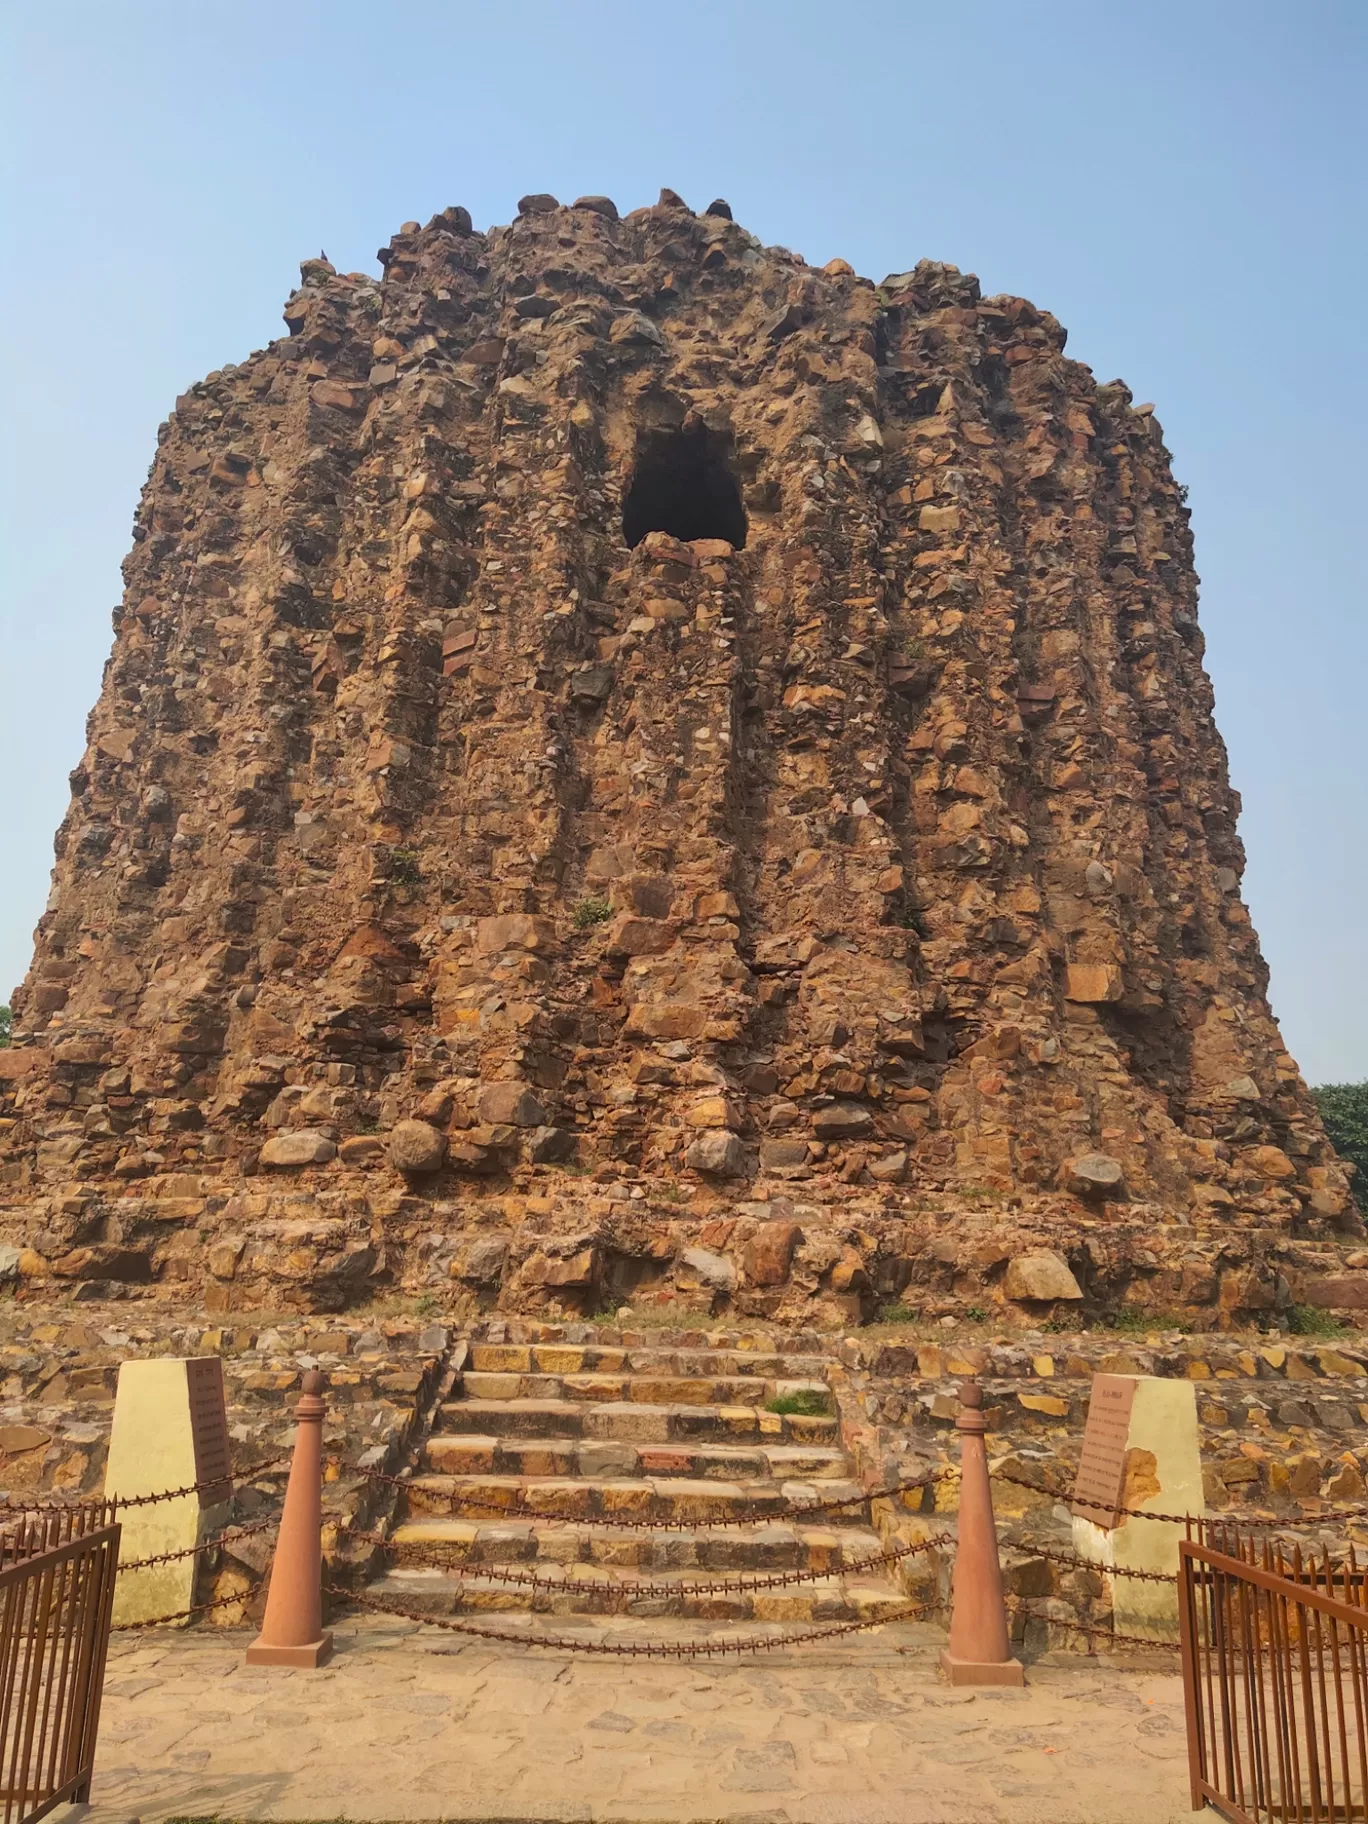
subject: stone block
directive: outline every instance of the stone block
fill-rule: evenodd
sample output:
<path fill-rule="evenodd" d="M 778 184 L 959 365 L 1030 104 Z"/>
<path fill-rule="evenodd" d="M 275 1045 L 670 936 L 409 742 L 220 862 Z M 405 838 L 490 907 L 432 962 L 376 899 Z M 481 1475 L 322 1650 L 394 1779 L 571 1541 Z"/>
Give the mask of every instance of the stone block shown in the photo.
<path fill-rule="evenodd" d="M 703 1133 L 687 1147 L 684 1157 L 686 1166 L 703 1173 L 723 1177 L 739 1177 L 745 1173 L 747 1164 L 746 1150 L 738 1136 L 724 1130 L 714 1130 Z"/>
<path fill-rule="evenodd" d="M 539 954 L 549 953 L 556 948 L 556 935 L 554 923 L 545 917 L 525 914 L 508 914 L 500 916 L 480 918 L 476 928 L 476 948 L 479 953 L 488 955 L 511 949 L 520 949 Z"/>
<path fill-rule="evenodd" d="M 575 1130 L 540 1124 L 529 1135 L 527 1156 L 532 1164 L 559 1163 L 573 1158 L 577 1148 L 577 1139 Z"/>
<path fill-rule="evenodd" d="M 1301 1302 L 1322 1308 L 1352 1310 L 1368 1310 L 1368 1274 L 1346 1274 L 1312 1278 L 1306 1281 L 1301 1290 Z"/>
<path fill-rule="evenodd" d="M 349 1137 L 340 1143 L 339 1156 L 343 1164 L 353 1167 L 365 1167 L 379 1165 L 385 1157 L 385 1144 L 376 1136 L 359 1135 Z"/>
<path fill-rule="evenodd" d="M 759 1149 L 761 1167 L 769 1169 L 791 1169 L 805 1166 L 808 1161 L 808 1143 L 805 1139 L 777 1137 L 762 1140 Z"/>
<path fill-rule="evenodd" d="M 1073 1273 L 1062 1256 L 1052 1251 L 1038 1250 L 1015 1256 L 1009 1261 L 1003 1284 L 1006 1296 L 1012 1299 L 1040 1302 L 1060 1300 L 1079 1300 L 1084 1296 Z"/>
<path fill-rule="evenodd" d="M 733 1290 L 737 1282 L 736 1268 L 728 1258 L 706 1249 L 695 1247 L 687 1250 L 681 1255 L 676 1270 L 676 1282 L 682 1286 L 694 1285 L 725 1292 Z"/>
<path fill-rule="evenodd" d="M 813 1117 L 813 1131 L 818 1140 L 824 1142 L 867 1136 L 873 1132 L 874 1122 L 870 1109 L 849 1101 L 840 1101 L 817 1110 Z"/>
<path fill-rule="evenodd" d="M 701 1037 L 709 1023 L 706 1007 L 695 1004 L 675 1002 L 637 1002 L 630 1008 L 624 1030 L 625 1036 L 657 1040 L 687 1040 Z"/>
<path fill-rule="evenodd" d="M 447 1137 L 425 1121 L 404 1120 L 397 1123 L 389 1135 L 388 1150 L 389 1161 L 394 1168 L 408 1175 L 429 1175 L 441 1169 L 447 1154 Z"/>
<path fill-rule="evenodd" d="M 261 1165 L 272 1168 L 290 1168 L 326 1164 L 336 1156 L 337 1144 L 326 1134 L 310 1129 L 299 1129 L 282 1132 L 267 1140 L 262 1146 L 259 1157 Z"/>
<path fill-rule="evenodd" d="M 525 1128 L 535 1128 L 544 1125 L 547 1119 L 546 1111 L 531 1089 L 525 1083 L 514 1081 L 490 1083 L 481 1089 L 478 1101 L 478 1114 L 481 1121 Z"/>
<path fill-rule="evenodd" d="M 703 1129 L 738 1129 L 742 1122 L 742 1113 L 727 1096 L 715 1095 L 700 1099 L 689 1107 L 686 1118 L 690 1126 Z"/>
<path fill-rule="evenodd" d="M 745 1245 L 743 1252 L 743 1264 L 748 1284 L 764 1287 L 783 1284 L 788 1279 L 793 1253 L 803 1234 L 798 1223 L 781 1219 L 763 1223 Z"/>
<path fill-rule="evenodd" d="M 1120 1161 L 1102 1153 L 1087 1153 L 1066 1161 L 1061 1170 L 1060 1179 L 1065 1188 L 1082 1197 L 1117 1197 L 1124 1193 L 1124 1169 Z"/>
<path fill-rule="evenodd" d="M 1112 964 L 1069 963 L 1066 968 L 1064 993 L 1067 1000 L 1079 1003 L 1107 1003 L 1121 1000 L 1124 990 L 1122 969 Z"/>

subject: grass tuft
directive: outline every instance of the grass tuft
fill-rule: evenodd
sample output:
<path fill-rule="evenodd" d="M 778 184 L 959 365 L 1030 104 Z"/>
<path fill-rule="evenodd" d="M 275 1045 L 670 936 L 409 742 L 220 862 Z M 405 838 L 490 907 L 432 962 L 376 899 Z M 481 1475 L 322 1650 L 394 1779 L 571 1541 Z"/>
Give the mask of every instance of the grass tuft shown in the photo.
<path fill-rule="evenodd" d="M 612 907 L 609 899 L 593 896 L 580 900 L 574 909 L 572 917 L 573 926 L 577 930 L 585 930 L 608 921 L 612 915 Z"/>
<path fill-rule="evenodd" d="M 1349 1328 L 1331 1313 L 1319 1307 L 1300 1305 L 1291 1307 L 1286 1318 L 1287 1328 L 1292 1334 L 1326 1340 L 1342 1339 L 1350 1334 Z"/>
<path fill-rule="evenodd" d="M 898 1325 L 917 1322 L 919 1315 L 918 1311 L 899 1301 L 882 1305 L 876 1310 L 875 1323 Z"/>
<path fill-rule="evenodd" d="M 766 1403 L 766 1410 L 773 1414 L 819 1417 L 832 1416 L 830 1397 L 827 1393 L 814 1389 L 804 1389 L 781 1395 Z"/>

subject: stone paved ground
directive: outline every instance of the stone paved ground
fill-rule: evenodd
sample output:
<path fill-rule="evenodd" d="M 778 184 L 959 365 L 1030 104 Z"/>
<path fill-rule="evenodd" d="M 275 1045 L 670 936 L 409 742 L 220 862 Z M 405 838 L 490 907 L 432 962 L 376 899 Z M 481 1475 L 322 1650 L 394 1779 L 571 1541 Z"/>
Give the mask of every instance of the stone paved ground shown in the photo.
<path fill-rule="evenodd" d="M 314 1675 L 245 1668 L 245 1634 L 116 1637 L 110 1663 L 94 1798 L 82 1824 L 154 1824 L 186 1812 L 235 1820 L 554 1820 L 558 1824 L 716 1820 L 773 1824 L 1173 1824 L 1188 1817 L 1180 1679 L 1171 1671 L 1118 1670 L 1089 1661 L 1033 1668 L 1025 1693 L 952 1692 L 936 1682 L 934 1654 L 944 1636 L 926 1627 L 889 1626 L 849 1644 L 791 1650 L 764 1661 L 647 1664 L 475 1643 L 385 1618 L 344 1621 L 333 1664 Z"/>

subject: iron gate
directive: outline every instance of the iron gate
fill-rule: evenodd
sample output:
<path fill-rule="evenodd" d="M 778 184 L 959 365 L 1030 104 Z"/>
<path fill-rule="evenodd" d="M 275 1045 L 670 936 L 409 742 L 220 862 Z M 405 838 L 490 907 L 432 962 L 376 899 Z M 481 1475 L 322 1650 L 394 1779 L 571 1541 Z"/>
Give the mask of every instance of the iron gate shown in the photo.
<path fill-rule="evenodd" d="M 1234 1824 L 1345 1824 L 1368 1817 L 1368 1620 L 1363 1578 L 1352 1553 L 1337 1567 L 1265 1544 L 1259 1552 L 1231 1528 L 1207 1525 L 1203 1537 L 1180 1542 L 1180 1624 L 1192 1802 L 1195 1811 L 1208 1802 Z"/>
<path fill-rule="evenodd" d="M 62 1803 L 88 1799 L 111 1619 L 120 1534 L 111 1506 L 99 1505 L 25 1514 L 0 1528 L 0 1824 L 32 1824 Z"/>

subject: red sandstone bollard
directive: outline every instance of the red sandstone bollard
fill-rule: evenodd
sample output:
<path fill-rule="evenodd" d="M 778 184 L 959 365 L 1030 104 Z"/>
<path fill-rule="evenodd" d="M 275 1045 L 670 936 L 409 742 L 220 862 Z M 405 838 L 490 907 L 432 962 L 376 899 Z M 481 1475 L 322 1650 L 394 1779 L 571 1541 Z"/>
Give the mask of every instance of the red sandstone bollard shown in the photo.
<path fill-rule="evenodd" d="M 246 1663 L 314 1669 L 326 1662 L 332 1651 L 332 1632 L 323 1630 L 321 1601 L 322 1425 L 326 1407 L 322 1394 L 325 1377 L 314 1371 L 303 1376 L 301 1397 L 296 1408 L 297 1425 L 295 1447 L 274 1558 L 262 1630 L 246 1654 Z"/>
<path fill-rule="evenodd" d="M 984 1438 L 988 1426 L 982 1412 L 983 1393 L 972 1379 L 960 1385 L 957 1426 L 961 1436 L 961 1472 L 957 1552 L 952 1589 L 952 1615 L 948 1647 L 942 1652 L 940 1665 L 952 1685 L 1022 1686 L 1025 1680 L 1022 1664 L 1011 1655 Z"/>

